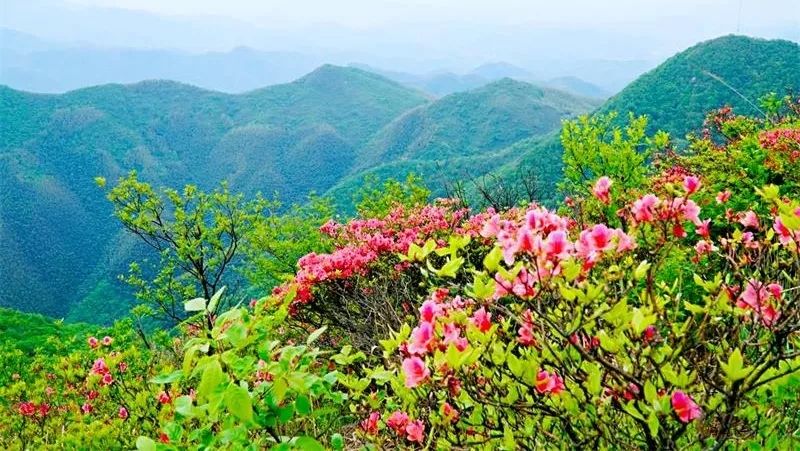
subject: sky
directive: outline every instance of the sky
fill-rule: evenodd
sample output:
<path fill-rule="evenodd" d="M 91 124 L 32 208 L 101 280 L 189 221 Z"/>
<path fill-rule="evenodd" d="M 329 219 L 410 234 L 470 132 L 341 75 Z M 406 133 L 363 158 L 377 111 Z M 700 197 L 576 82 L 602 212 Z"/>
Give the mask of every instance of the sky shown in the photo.
<path fill-rule="evenodd" d="M 796 23 L 800 17 L 800 2 L 794 0 L 542 0 L 260 0 L 69 0 L 76 4 L 144 10 L 161 14 L 180 15 L 220 15 L 261 24 L 279 24 L 293 26 L 319 22 L 330 22 L 350 27 L 363 28 L 390 26 L 399 22 L 454 22 L 502 25 L 527 23 L 563 26 L 610 26 L 635 22 L 648 23 L 668 16 L 683 17 L 699 25 L 703 22 L 727 23 L 733 32 L 740 18 L 745 27 L 761 28 L 779 22 Z"/>
<path fill-rule="evenodd" d="M 582 64 L 584 72 L 592 60 L 640 62 L 637 70 L 645 69 L 700 41 L 731 33 L 800 41 L 800 0 L 362 0 L 1 0 L 0 5 L 0 25 L 51 41 L 103 47 L 170 49 L 193 52 L 228 51 L 240 45 L 266 51 L 299 52 L 333 63 L 364 62 L 387 69 L 420 72 L 443 70 L 464 71 L 486 62 L 503 61 L 530 68 L 545 67 L 548 61 L 567 61 L 564 71 L 572 70 L 568 64 Z"/>

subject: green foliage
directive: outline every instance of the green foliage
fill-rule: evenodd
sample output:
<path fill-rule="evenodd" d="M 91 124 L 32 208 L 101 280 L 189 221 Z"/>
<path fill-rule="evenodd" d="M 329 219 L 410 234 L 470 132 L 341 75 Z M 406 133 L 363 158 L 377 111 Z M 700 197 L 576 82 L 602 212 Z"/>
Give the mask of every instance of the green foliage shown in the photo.
<path fill-rule="evenodd" d="M 255 227 L 250 238 L 250 245 L 245 248 L 246 258 L 245 273 L 249 282 L 249 290 L 254 297 L 259 297 L 290 277 L 295 273 L 297 259 L 313 251 L 322 252 L 329 250 L 328 238 L 320 232 L 320 227 L 335 215 L 330 199 L 312 196 L 306 205 L 294 205 L 286 211 L 272 209 Z"/>
<path fill-rule="evenodd" d="M 132 172 L 109 191 L 108 198 L 114 206 L 114 213 L 125 228 L 159 253 L 160 259 L 158 268 L 151 280 L 146 280 L 140 265 L 134 263 L 125 281 L 137 289 L 136 296 L 138 300 L 156 306 L 162 317 L 177 322 L 185 318 L 182 307 L 185 300 L 201 296 L 209 299 L 221 286 L 235 284 L 236 267 L 249 244 L 250 236 L 264 222 L 269 204 L 259 197 L 251 201 L 245 201 L 243 195 L 232 195 L 225 184 L 208 194 L 191 185 L 187 185 L 182 192 L 167 188 L 158 193 L 147 183 L 139 181 L 136 173 Z M 218 304 L 210 314 L 224 310 L 224 305 Z"/>
<path fill-rule="evenodd" d="M 424 204 L 429 200 L 431 192 L 425 185 L 422 179 L 410 172 L 404 181 L 389 179 L 380 184 L 377 177 L 366 177 L 361 187 L 353 196 L 353 201 L 358 215 L 362 218 L 376 218 L 385 216 L 394 208 L 398 206 L 410 207 L 416 207 Z"/>

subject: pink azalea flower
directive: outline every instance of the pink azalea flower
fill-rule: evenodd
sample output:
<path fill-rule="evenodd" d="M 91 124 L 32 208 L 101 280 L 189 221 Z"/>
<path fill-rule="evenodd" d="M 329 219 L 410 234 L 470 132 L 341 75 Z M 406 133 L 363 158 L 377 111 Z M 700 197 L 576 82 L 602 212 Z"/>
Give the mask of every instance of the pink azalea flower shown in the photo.
<path fill-rule="evenodd" d="M 702 224 L 699 218 L 700 208 L 693 200 L 686 200 L 682 198 L 676 198 L 675 202 L 681 204 L 681 212 L 683 219 L 690 221 L 696 225 Z"/>
<path fill-rule="evenodd" d="M 126 420 L 129 416 L 128 410 L 124 407 L 120 407 L 118 413 L 118 417 L 124 420 L 125 418 Z"/>
<path fill-rule="evenodd" d="M 92 336 L 87 339 L 88 346 L 89 345 L 92 349 L 96 348 L 99 344 L 99 342 L 97 338 L 93 336 Z"/>
<path fill-rule="evenodd" d="M 409 416 L 405 412 L 399 411 L 394 411 L 387 420 L 387 426 L 394 430 L 399 434 L 403 433 L 410 420 Z"/>
<path fill-rule="evenodd" d="M 408 388 L 414 388 L 430 376 L 430 371 L 423 360 L 416 356 L 412 356 L 403 360 L 402 367 L 405 379 L 405 386 Z"/>
<path fill-rule="evenodd" d="M 423 422 L 420 420 L 410 421 L 406 427 L 407 439 L 412 442 L 422 443 L 424 439 L 424 431 L 425 427 Z"/>
<path fill-rule="evenodd" d="M 98 358 L 94 363 L 91 371 L 95 374 L 102 375 L 109 373 L 109 369 L 105 362 L 103 358 Z"/>
<path fill-rule="evenodd" d="M 695 232 L 702 237 L 707 238 L 710 236 L 710 229 L 709 231 L 711 219 L 707 219 L 702 221 L 697 226 Z"/>
<path fill-rule="evenodd" d="M 360 427 L 369 435 L 376 435 L 378 428 L 378 423 L 380 419 L 380 413 L 374 410 L 368 417 L 360 423 Z"/>
<path fill-rule="evenodd" d="M 719 204 L 723 204 L 727 202 L 730 198 L 732 193 L 730 191 L 726 190 L 727 191 L 719 192 L 716 197 L 716 202 Z"/>
<path fill-rule="evenodd" d="M 102 344 L 105 346 L 110 346 L 113 342 L 113 338 L 109 336 L 105 336 L 102 340 Z"/>
<path fill-rule="evenodd" d="M 630 251 L 636 248 L 636 244 L 632 237 L 620 229 L 614 229 L 614 235 L 617 239 L 617 252 L 621 253 L 622 252 Z"/>
<path fill-rule="evenodd" d="M 661 202 L 660 199 L 653 194 L 648 194 L 643 197 L 635 201 L 632 207 L 632 212 L 636 221 L 643 222 L 652 222 L 655 218 L 655 210 Z"/>
<path fill-rule="evenodd" d="M 170 403 L 171 399 L 169 395 L 169 394 L 164 391 L 163 391 L 159 393 L 158 398 L 157 396 L 158 400 L 161 404 L 166 404 Z"/>
<path fill-rule="evenodd" d="M 549 233 L 544 244 L 544 249 L 549 257 L 555 257 L 559 259 L 564 259 L 568 257 L 573 245 L 568 239 L 566 232 L 562 230 L 556 230 Z"/>
<path fill-rule="evenodd" d="M 82 405 L 81 409 L 83 413 L 88 415 L 89 414 L 93 411 L 93 405 L 87 402 Z"/>
<path fill-rule="evenodd" d="M 427 322 L 423 322 L 412 331 L 408 347 L 408 351 L 413 354 L 423 355 L 427 353 L 434 338 L 434 330 L 432 324 Z"/>
<path fill-rule="evenodd" d="M 113 378 L 111 374 L 109 373 L 105 373 L 107 374 L 104 374 L 101 380 L 101 384 L 106 386 L 112 384 L 113 382 Z"/>
<path fill-rule="evenodd" d="M 536 389 L 539 393 L 546 394 L 544 393 L 556 394 L 560 393 L 564 388 L 563 379 L 555 373 L 552 374 L 545 370 L 541 370 L 537 375 L 535 385 Z"/>
<path fill-rule="evenodd" d="M 760 225 L 758 217 L 755 212 L 749 209 L 739 221 L 742 225 L 746 228 L 758 229 Z"/>
<path fill-rule="evenodd" d="M 695 251 L 696 251 L 698 255 L 704 255 L 713 252 L 717 248 L 709 241 L 701 240 L 696 243 L 695 247 Z"/>
<path fill-rule="evenodd" d="M 701 416 L 702 412 L 699 406 L 694 402 L 690 396 L 686 395 L 683 391 L 678 390 L 673 393 L 671 398 L 671 402 L 673 409 L 681 422 L 686 423 L 698 418 Z"/>
<path fill-rule="evenodd" d="M 30 402 L 21 402 L 18 407 L 18 411 L 21 415 L 26 416 L 30 416 L 34 415 L 36 411 L 36 405 Z"/>
<path fill-rule="evenodd" d="M 421 320 L 425 322 L 433 323 L 436 317 L 441 314 L 441 307 L 434 301 L 429 299 L 425 301 L 419 309 Z"/>
<path fill-rule="evenodd" d="M 483 306 L 480 309 L 474 312 L 471 318 L 471 322 L 482 332 L 488 332 L 491 328 L 491 313 L 487 312 Z"/>
<path fill-rule="evenodd" d="M 123 361 L 118 364 L 118 369 L 119 371 L 124 373 L 127 370 L 128 366 L 126 362 Z"/>
<path fill-rule="evenodd" d="M 465 350 L 468 344 L 466 338 L 460 336 L 461 331 L 459 327 L 452 323 L 444 324 L 444 335 L 443 344 L 448 345 L 453 344 L 457 350 L 461 351 Z"/>
<path fill-rule="evenodd" d="M 595 197 L 605 204 L 609 204 L 610 200 L 609 189 L 613 182 L 608 177 L 604 176 L 599 178 L 595 184 L 592 191 Z"/>
<path fill-rule="evenodd" d="M 775 217 L 773 227 L 778 236 L 779 240 L 782 245 L 786 245 L 790 243 L 796 237 L 800 238 L 800 232 L 793 232 L 786 227 L 783 223 L 780 217 Z"/>
<path fill-rule="evenodd" d="M 683 186 L 687 197 L 697 192 L 701 185 L 701 183 L 698 177 L 691 175 L 685 177 L 683 182 Z"/>

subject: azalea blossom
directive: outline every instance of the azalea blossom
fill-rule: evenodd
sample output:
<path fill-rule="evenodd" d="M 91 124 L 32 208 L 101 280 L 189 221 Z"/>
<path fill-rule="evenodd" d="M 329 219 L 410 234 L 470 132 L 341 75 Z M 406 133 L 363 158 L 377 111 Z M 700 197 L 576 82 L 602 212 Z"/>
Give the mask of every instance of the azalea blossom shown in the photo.
<path fill-rule="evenodd" d="M 719 204 L 723 204 L 727 202 L 730 198 L 732 194 L 730 191 L 726 190 L 718 193 L 716 197 L 716 202 Z"/>
<path fill-rule="evenodd" d="M 403 433 L 410 420 L 410 419 L 407 413 L 400 411 L 394 411 L 389 417 L 386 422 L 387 426 L 392 429 L 399 434 Z"/>
<path fill-rule="evenodd" d="M 120 407 L 118 411 L 118 417 L 123 420 L 128 418 L 129 414 L 127 409 L 124 407 Z"/>
<path fill-rule="evenodd" d="M 676 414 L 682 423 L 687 423 L 701 416 L 702 412 L 700 408 L 692 399 L 692 398 L 679 389 L 673 393 L 671 400 L 671 404 Z"/>
<path fill-rule="evenodd" d="M 491 322 L 491 313 L 487 312 L 485 308 L 481 306 L 481 308 L 474 312 L 470 320 L 481 332 L 486 332 L 490 330 L 492 325 Z"/>
<path fill-rule="evenodd" d="M 378 423 L 380 419 L 380 413 L 376 411 L 372 411 L 367 418 L 360 423 L 360 427 L 366 433 L 370 435 L 375 435 L 378 430 Z"/>
<path fill-rule="evenodd" d="M 428 322 L 422 322 L 419 326 L 413 329 L 408 346 L 408 351 L 413 354 L 423 355 L 427 353 L 434 338 L 434 330 L 432 324 Z"/>
<path fill-rule="evenodd" d="M 110 346 L 113 342 L 113 338 L 109 336 L 105 336 L 102 340 L 102 344 L 105 346 Z"/>
<path fill-rule="evenodd" d="M 406 427 L 407 439 L 412 442 L 422 443 L 424 439 L 424 431 L 425 427 L 423 422 L 420 420 L 416 420 L 408 423 Z"/>
<path fill-rule="evenodd" d="M 760 223 L 758 217 L 755 212 L 749 209 L 739 221 L 745 228 L 757 229 L 760 227 Z"/>
<path fill-rule="evenodd" d="M 701 183 L 698 177 L 691 175 L 685 177 L 683 182 L 683 186 L 687 197 L 697 192 L 701 185 Z"/>
<path fill-rule="evenodd" d="M 87 342 L 90 348 L 94 349 L 95 348 L 99 345 L 99 342 L 97 338 L 93 336 L 92 336 L 87 339 Z"/>
<path fill-rule="evenodd" d="M 613 182 L 608 177 L 604 176 L 599 178 L 593 187 L 592 192 L 599 200 L 605 204 L 609 204 L 610 200 L 609 189 Z"/>
<path fill-rule="evenodd" d="M 632 207 L 632 212 L 636 221 L 643 222 L 652 222 L 655 218 L 655 210 L 660 204 L 660 199 L 653 194 L 648 194 L 635 201 Z"/>
<path fill-rule="evenodd" d="M 538 372 L 535 384 L 536 389 L 539 393 L 546 394 L 558 394 L 565 388 L 561 377 L 554 373 L 550 374 L 547 370 L 542 370 Z"/>
<path fill-rule="evenodd" d="M 408 388 L 414 388 L 430 376 L 430 371 L 423 360 L 416 356 L 412 356 L 403 360 L 402 367 L 405 380 L 405 386 Z"/>

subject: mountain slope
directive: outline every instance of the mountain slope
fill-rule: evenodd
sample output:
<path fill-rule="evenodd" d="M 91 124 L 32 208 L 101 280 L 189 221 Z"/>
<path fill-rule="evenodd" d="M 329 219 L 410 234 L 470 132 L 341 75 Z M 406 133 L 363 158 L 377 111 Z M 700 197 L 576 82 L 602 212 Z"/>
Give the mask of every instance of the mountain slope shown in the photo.
<path fill-rule="evenodd" d="M 643 75 L 601 106 L 599 112 L 616 111 L 620 113 L 620 120 L 624 120 L 627 112 L 649 115 L 649 129 L 669 131 L 675 139 L 683 139 L 687 133 L 701 129 L 706 112 L 727 105 L 742 113 L 759 114 L 750 102 L 757 104 L 757 99 L 766 93 L 775 92 L 782 95 L 791 92 L 800 93 L 800 46 L 792 42 L 780 40 L 767 40 L 738 36 L 725 36 L 698 44 L 670 58 L 651 71 Z M 561 155 L 563 151 L 557 134 L 553 134 L 550 138 L 537 143 L 495 172 L 502 177 L 511 177 L 518 168 L 530 168 L 543 173 L 542 179 L 557 181 L 560 177 L 552 179 L 551 175 L 561 171 Z M 550 201 L 556 198 L 555 182 L 544 186 L 541 194 L 544 201 Z M 736 93 L 718 79 L 735 88 Z"/>
<path fill-rule="evenodd" d="M 396 116 L 428 101 L 423 94 L 359 69 L 324 66 L 297 81 L 233 96 L 172 82 L 153 81 L 127 85 L 107 85 L 56 95 L 30 94 L 0 86 L 0 237 L 5 249 L 0 255 L 0 304 L 63 317 L 78 300 L 95 292 L 99 279 L 110 280 L 125 268 L 131 245 L 120 245 L 121 229 L 111 218 L 111 209 L 92 181 L 98 175 L 112 180 L 134 168 L 149 182 L 177 187 L 190 182 L 208 188 L 230 177 L 232 190 L 247 192 L 278 193 L 284 202 L 300 201 L 311 191 L 324 192 L 352 169 L 358 148 Z"/>
<path fill-rule="evenodd" d="M 727 105 L 744 114 L 759 114 L 751 103 L 757 104 L 757 99 L 766 93 L 775 92 L 782 94 L 800 89 L 800 44 L 782 40 L 767 40 L 731 35 L 700 43 L 672 57 L 653 70 L 640 77 L 602 106 L 602 111 L 633 112 L 637 114 L 648 114 L 652 127 L 664 130 L 681 139 L 689 130 L 685 124 L 699 128 L 707 111 Z"/>
<path fill-rule="evenodd" d="M 363 167 L 383 162 L 401 160 L 429 160 L 468 156 L 498 150 L 522 139 L 543 134 L 559 128 L 562 119 L 589 111 L 597 105 L 596 101 L 506 78 L 483 87 L 462 93 L 456 93 L 410 111 L 390 123 L 371 140 L 360 154 Z"/>

